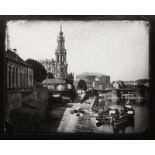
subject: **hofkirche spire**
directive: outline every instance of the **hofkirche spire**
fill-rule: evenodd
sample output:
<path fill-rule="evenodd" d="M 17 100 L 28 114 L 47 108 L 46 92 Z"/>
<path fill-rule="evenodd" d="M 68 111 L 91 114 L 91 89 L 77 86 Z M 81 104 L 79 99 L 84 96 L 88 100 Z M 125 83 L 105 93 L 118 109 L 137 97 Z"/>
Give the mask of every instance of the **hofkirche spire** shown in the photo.
<path fill-rule="evenodd" d="M 62 25 L 60 25 L 60 29 L 59 34 L 57 38 L 57 46 L 56 53 L 66 53 L 65 46 L 65 39 L 63 35 L 62 29 Z"/>
<path fill-rule="evenodd" d="M 57 45 L 55 52 L 55 60 L 45 60 L 41 62 L 45 67 L 47 71 L 53 73 L 55 78 L 66 79 L 67 76 L 68 64 L 66 60 L 67 55 L 65 47 L 65 40 L 64 35 L 62 31 L 62 25 L 58 26 Z"/>
<path fill-rule="evenodd" d="M 60 25 L 60 32 L 62 32 L 62 25 Z"/>
<path fill-rule="evenodd" d="M 63 36 L 61 35 L 63 35 L 62 29 L 62 25 L 60 25 L 60 30 L 59 35 Z"/>
<path fill-rule="evenodd" d="M 55 54 L 56 66 L 56 72 L 55 77 L 66 77 L 67 75 L 67 65 L 68 65 L 66 61 L 66 52 L 65 45 L 65 41 L 62 30 L 62 25 L 60 25 L 59 37 L 58 35 L 57 40 L 57 46 Z"/>

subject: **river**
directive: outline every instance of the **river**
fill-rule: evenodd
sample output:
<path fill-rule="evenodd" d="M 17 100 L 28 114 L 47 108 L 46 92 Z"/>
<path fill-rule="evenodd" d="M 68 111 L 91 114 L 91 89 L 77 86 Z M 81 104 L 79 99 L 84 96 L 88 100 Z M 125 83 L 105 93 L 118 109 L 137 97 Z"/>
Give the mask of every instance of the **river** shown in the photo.
<path fill-rule="evenodd" d="M 144 98 L 136 97 L 128 98 L 125 99 L 128 101 L 125 101 L 131 104 L 129 105 L 132 105 L 135 111 L 134 121 L 133 122 L 129 124 L 129 123 L 116 128 L 113 127 L 109 124 L 104 124 L 98 127 L 95 127 L 95 132 L 100 133 L 108 133 L 123 134 L 140 133 L 144 132 L 149 126 L 149 108 L 148 110 L 149 101 L 146 101 Z M 105 100 L 106 105 L 111 108 L 114 108 L 121 109 L 122 105 L 122 101 L 117 98 L 113 98 L 115 99 L 111 99 Z"/>

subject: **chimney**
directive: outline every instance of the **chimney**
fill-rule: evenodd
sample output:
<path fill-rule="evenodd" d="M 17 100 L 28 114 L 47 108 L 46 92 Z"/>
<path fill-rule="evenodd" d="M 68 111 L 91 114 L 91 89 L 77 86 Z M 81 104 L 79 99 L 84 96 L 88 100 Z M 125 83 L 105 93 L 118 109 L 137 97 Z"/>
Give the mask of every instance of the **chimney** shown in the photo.
<path fill-rule="evenodd" d="M 17 49 L 13 49 L 13 51 L 16 55 L 17 52 Z"/>
<path fill-rule="evenodd" d="M 11 50 L 10 45 L 10 40 L 8 32 L 9 34 L 8 30 L 8 26 L 6 29 L 6 39 L 5 43 L 6 47 L 6 50 Z"/>

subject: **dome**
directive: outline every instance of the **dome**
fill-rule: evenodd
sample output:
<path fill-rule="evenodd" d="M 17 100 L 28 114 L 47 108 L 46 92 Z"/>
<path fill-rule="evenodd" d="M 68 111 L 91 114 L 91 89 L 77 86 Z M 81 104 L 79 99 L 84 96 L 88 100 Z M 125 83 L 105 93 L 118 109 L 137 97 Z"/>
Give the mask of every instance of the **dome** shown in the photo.
<path fill-rule="evenodd" d="M 95 77 L 95 81 L 99 81 L 99 78 L 97 77 Z"/>
<path fill-rule="evenodd" d="M 99 75 L 95 77 L 95 81 L 99 81 L 103 80 L 103 76 L 101 75 Z"/>

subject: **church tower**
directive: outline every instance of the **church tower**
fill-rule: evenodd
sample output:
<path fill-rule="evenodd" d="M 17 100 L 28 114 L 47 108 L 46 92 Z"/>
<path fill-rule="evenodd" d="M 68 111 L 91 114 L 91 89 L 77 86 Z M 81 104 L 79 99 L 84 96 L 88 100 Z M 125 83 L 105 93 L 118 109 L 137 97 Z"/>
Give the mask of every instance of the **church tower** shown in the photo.
<path fill-rule="evenodd" d="M 67 76 L 67 69 L 68 65 L 66 61 L 66 51 L 65 46 L 64 42 L 65 44 L 65 39 L 63 35 L 62 28 L 62 26 L 60 26 L 60 30 L 59 35 L 57 38 L 57 48 L 55 52 L 55 63 L 56 61 L 55 66 L 55 77 L 58 78 L 66 78 Z"/>

